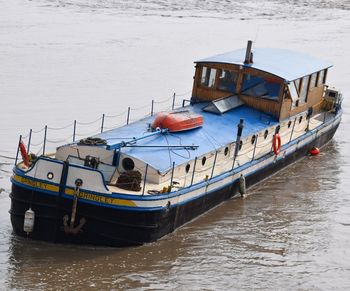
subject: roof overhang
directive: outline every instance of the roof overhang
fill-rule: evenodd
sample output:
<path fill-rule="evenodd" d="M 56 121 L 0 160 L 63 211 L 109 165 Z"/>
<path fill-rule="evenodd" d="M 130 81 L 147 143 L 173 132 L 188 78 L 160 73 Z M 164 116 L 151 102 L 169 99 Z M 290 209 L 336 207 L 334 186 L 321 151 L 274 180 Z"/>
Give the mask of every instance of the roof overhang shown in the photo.
<path fill-rule="evenodd" d="M 248 67 L 274 75 L 283 79 L 288 82 L 295 80 L 319 71 L 332 67 L 332 64 L 314 57 L 301 53 L 284 49 L 266 48 L 257 48 L 253 50 L 253 63 L 248 64 L 244 64 L 245 54 L 245 49 L 241 49 L 217 55 L 194 62 L 197 63 L 217 63 L 239 65 L 237 66 Z"/>

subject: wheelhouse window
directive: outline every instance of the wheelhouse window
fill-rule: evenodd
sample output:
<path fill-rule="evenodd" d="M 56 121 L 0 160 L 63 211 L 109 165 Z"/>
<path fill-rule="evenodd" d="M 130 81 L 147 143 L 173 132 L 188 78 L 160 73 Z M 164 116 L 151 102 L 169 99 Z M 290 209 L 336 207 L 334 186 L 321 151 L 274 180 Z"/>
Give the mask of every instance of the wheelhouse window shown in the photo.
<path fill-rule="evenodd" d="M 236 93 L 236 87 L 238 74 L 236 72 L 228 70 L 220 70 L 219 72 L 218 89 L 220 90 L 227 91 L 232 93 Z"/>
<path fill-rule="evenodd" d="M 265 78 L 248 74 L 245 74 L 243 78 L 242 93 L 246 95 L 268 99 L 273 100 L 278 100 L 279 95 L 282 83 L 278 78 L 272 77 L 265 77 Z"/>
<path fill-rule="evenodd" d="M 210 87 L 214 87 L 215 83 L 216 75 L 216 71 L 218 70 L 211 68 L 207 67 L 203 67 L 202 69 L 201 84 L 203 86 Z"/>
<path fill-rule="evenodd" d="M 302 81 L 300 91 L 300 102 L 301 104 L 306 102 L 307 98 L 308 89 L 309 79 L 310 76 L 306 76 L 302 78 Z"/>
<path fill-rule="evenodd" d="M 317 73 L 313 73 L 310 78 L 310 82 L 309 89 L 316 87 L 317 75 Z"/>
<path fill-rule="evenodd" d="M 325 84 L 326 74 L 326 70 L 323 70 L 318 72 L 317 85 L 318 86 Z"/>
<path fill-rule="evenodd" d="M 295 82 L 290 82 L 288 85 L 289 94 L 292 100 L 292 109 L 294 109 L 297 105 L 299 99 L 298 88 L 296 86 L 296 82 L 294 81 Z"/>

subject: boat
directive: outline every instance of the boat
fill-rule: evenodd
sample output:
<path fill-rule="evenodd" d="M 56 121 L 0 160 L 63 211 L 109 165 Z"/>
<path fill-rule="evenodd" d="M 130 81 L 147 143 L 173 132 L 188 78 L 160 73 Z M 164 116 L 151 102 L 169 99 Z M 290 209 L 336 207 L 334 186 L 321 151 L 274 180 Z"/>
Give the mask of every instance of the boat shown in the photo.
<path fill-rule="evenodd" d="M 20 139 L 17 152 L 18 160 L 13 168 L 10 215 L 14 233 L 32 239 L 60 243 L 103 245 L 119 247 L 139 245 L 157 240 L 228 199 L 244 196 L 248 188 L 307 155 L 317 155 L 321 147 L 331 140 L 339 125 L 342 114 L 342 95 L 340 91 L 327 85 L 327 77 L 332 64 L 299 52 L 275 48 L 252 48 L 252 42 L 248 41 L 247 47 L 196 61 L 193 87 L 190 100 L 185 100 L 180 108 L 149 116 L 114 129 L 108 130 L 81 140 L 59 146 L 53 154 L 31 155 Z"/>
<path fill-rule="evenodd" d="M 162 112 L 158 113 L 155 119 L 152 124 L 152 128 L 155 129 L 159 128 L 160 129 L 166 129 L 170 132 L 177 132 L 184 131 L 200 127 L 203 125 L 203 117 L 199 114 L 194 114 L 193 112 L 185 111 L 180 111 L 176 112 Z"/>

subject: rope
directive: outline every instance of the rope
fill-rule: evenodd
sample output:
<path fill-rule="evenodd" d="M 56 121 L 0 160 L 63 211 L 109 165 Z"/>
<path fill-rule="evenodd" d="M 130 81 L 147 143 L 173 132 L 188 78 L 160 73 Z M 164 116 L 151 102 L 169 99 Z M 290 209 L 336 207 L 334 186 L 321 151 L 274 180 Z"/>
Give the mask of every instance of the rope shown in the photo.
<path fill-rule="evenodd" d="M 126 125 L 126 123 L 121 123 L 123 124 L 118 124 L 114 126 L 108 127 L 109 126 L 104 126 L 104 131 L 113 129 L 118 128 L 124 125 Z"/>
<path fill-rule="evenodd" d="M 102 117 L 99 118 L 93 121 L 89 122 L 78 122 L 77 120 L 77 124 L 82 125 L 90 125 L 99 121 L 102 120 Z"/>
<path fill-rule="evenodd" d="M 78 133 L 76 133 L 76 136 L 80 136 L 78 137 L 84 136 L 88 136 L 99 133 L 100 131 L 100 129 L 99 129 L 92 131 L 92 132 L 80 134 Z"/>
<path fill-rule="evenodd" d="M 146 108 L 150 106 L 148 103 L 147 105 L 145 105 L 138 107 L 134 108 L 130 108 L 130 111 L 136 111 Z"/>
<path fill-rule="evenodd" d="M 41 153 L 43 149 L 43 147 L 42 145 L 36 153 L 36 156 L 39 156 L 39 153 Z"/>
<path fill-rule="evenodd" d="M 173 163 L 172 162 L 171 154 L 171 150 L 172 149 L 168 148 L 169 163 L 169 164 L 171 168 Z M 169 142 L 166 135 L 164 135 L 164 137 L 168 146 L 169 146 Z M 181 142 L 181 139 L 180 140 Z"/>
<path fill-rule="evenodd" d="M 154 101 L 154 104 L 160 104 L 165 103 L 173 99 L 173 97 L 172 97 L 159 101 Z"/>
<path fill-rule="evenodd" d="M 132 140 L 135 138 L 131 137 L 112 137 L 114 138 L 110 138 L 104 139 L 108 141 L 113 140 L 127 140 L 128 139 Z"/>
<path fill-rule="evenodd" d="M 60 130 L 65 129 L 74 125 L 74 123 L 73 122 L 65 126 L 61 127 L 48 127 L 48 129 L 53 130 Z"/>
<path fill-rule="evenodd" d="M 105 115 L 105 118 L 113 118 L 123 116 L 126 112 L 127 114 L 127 110 L 124 111 L 118 114 L 114 115 Z"/>
<path fill-rule="evenodd" d="M 32 133 L 36 133 L 34 134 L 42 132 L 45 130 L 45 127 L 37 131 L 33 130 L 32 129 Z M 29 135 L 28 134 L 28 136 L 29 136 Z"/>
<path fill-rule="evenodd" d="M 23 140 L 29 137 L 30 134 L 26 134 L 28 135 L 22 136 L 22 140 Z"/>
<path fill-rule="evenodd" d="M 52 143 L 60 143 L 70 140 L 72 140 L 70 139 L 74 136 L 72 135 L 64 139 L 60 139 L 54 140 L 46 139 L 47 142 Z"/>
<path fill-rule="evenodd" d="M 187 95 L 193 91 L 191 90 L 188 91 L 184 93 L 180 94 L 175 93 L 175 96 L 177 96 L 181 97 Z"/>
<path fill-rule="evenodd" d="M 147 114 L 140 117 L 132 118 L 129 119 L 129 124 L 139 120 L 142 119 L 146 118 L 151 116 L 150 113 Z M 153 117 L 155 113 L 156 112 L 154 112 Z"/>
<path fill-rule="evenodd" d="M 37 144 L 31 143 L 31 146 L 38 146 L 43 145 L 44 141 L 41 142 Z"/>
<path fill-rule="evenodd" d="M 8 159 L 14 160 L 17 158 L 13 157 L 10 157 L 5 155 L 1 155 L 0 153 L 0 157 Z"/>

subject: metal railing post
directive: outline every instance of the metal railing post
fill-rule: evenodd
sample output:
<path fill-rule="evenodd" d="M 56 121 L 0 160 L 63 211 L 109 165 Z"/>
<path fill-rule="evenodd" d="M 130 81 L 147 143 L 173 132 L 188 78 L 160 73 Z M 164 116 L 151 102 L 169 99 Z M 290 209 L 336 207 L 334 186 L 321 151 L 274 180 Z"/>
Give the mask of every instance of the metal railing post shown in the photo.
<path fill-rule="evenodd" d="M 77 121 L 75 120 L 74 119 L 73 132 L 73 142 L 75 142 L 76 130 Z"/>
<path fill-rule="evenodd" d="M 194 165 L 193 170 L 191 181 L 191 186 L 192 186 L 194 178 L 195 171 L 197 159 L 197 157 L 195 157 Z"/>
<path fill-rule="evenodd" d="M 30 129 L 29 138 L 28 140 L 27 151 L 29 155 L 31 142 L 32 133 L 32 129 Z"/>
<path fill-rule="evenodd" d="M 254 135 L 256 136 L 255 141 L 253 153 L 252 160 L 253 161 L 255 157 L 256 148 L 258 139 L 259 134 L 258 136 L 258 134 Z"/>
<path fill-rule="evenodd" d="M 47 125 L 45 125 L 44 136 L 43 151 L 43 155 L 45 155 L 46 144 L 47 130 Z"/>
<path fill-rule="evenodd" d="M 175 105 L 175 101 L 176 95 L 174 91 L 173 97 L 172 106 L 172 110 L 174 110 Z"/>
<path fill-rule="evenodd" d="M 154 100 L 152 100 L 151 107 L 151 116 L 153 116 L 154 110 Z"/>
<path fill-rule="evenodd" d="M 101 129 L 101 133 L 103 133 L 104 124 L 105 118 L 105 114 L 103 114 L 102 117 Z"/>
<path fill-rule="evenodd" d="M 128 107 L 127 114 L 127 126 L 129 124 L 130 114 L 130 107 Z"/>
<path fill-rule="evenodd" d="M 20 135 L 19 138 L 17 150 L 15 161 L 15 165 L 17 165 L 19 152 L 20 144 L 22 140 L 22 135 Z"/>
<path fill-rule="evenodd" d="M 232 170 L 233 170 L 238 153 L 240 145 L 241 138 L 244 126 L 244 120 L 242 119 L 240 119 L 240 121 L 238 125 L 236 126 L 238 127 L 236 141 L 235 145 L 235 149 L 233 159 Z"/>
<path fill-rule="evenodd" d="M 174 172 L 175 162 L 173 162 L 172 165 L 171 178 L 170 183 L 171 188 L 173 183 L 173 178 Z"/>
<path fill-rule="evenodd" d="M 148 164 L 146 164 L 146 166 L 144 180 L 143 188 L 142 193 L 142 197 L 144 195 L 146 183 L 148 170 Z"/>
<path fill-rule="evenodd" d="M 216 150 L 213 164 L 213 166 L 210 179 L 212 179 L 214 172 L 215 167 L 217 158 L 217 153 L 218 153 Z"/>
<path fill-rule="evenodd" d="M 289 141 L 289 143 L 292 139 L 293 135 L 296 122 L 297 118 L 295 118 L 292 129 L 291 135 Z"/>

